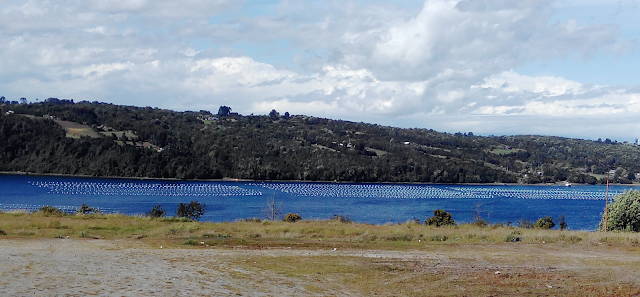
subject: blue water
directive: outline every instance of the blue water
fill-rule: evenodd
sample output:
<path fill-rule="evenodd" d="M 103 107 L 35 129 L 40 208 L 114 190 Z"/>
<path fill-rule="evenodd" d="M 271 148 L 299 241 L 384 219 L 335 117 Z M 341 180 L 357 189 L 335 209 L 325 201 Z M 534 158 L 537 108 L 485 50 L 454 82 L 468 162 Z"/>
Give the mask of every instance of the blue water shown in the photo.
<path fill-rule="evenodd" d="M 544 216 L 552 216 L 556 219 L 563 214 L 569 227 L 574 230 L 592 230 L 597 227 L 604 209 L 606 186 L 579 186 L 567 187 L 545 186 L 492 186 L 389 184 L 357 184 L 278 182 L 196 182 L 40 176 L 18 175 L 0 175 L 0 210 L 24 209 L 34 211 L 45 205 L 51 205 L 72 212 L 83 203 L 110 212 L 129 214 L 142 214 L 160 203 L 169 215 L 174 215 L 178 203 L 196 201 L 206 204 L 206 212 L 200 220 L 218 222 L 263 216 L 261 211 L 272 197 L 282 206 L 283 213 L 298 213 L 305 219 L 326 219 L 336 215 L 347 216 L 357 222 L 376 224 L 399 223 L 415 218 L 421 221 L 432 214 L 434 209 L 446 209 L 457 222 L 472 222 L 475 209 L 480 209 L 482 218 L 490 222 L 516 223 L 519 219 L 534 220 Z M 610 186 L 610 197 L 632 187 Z"/>

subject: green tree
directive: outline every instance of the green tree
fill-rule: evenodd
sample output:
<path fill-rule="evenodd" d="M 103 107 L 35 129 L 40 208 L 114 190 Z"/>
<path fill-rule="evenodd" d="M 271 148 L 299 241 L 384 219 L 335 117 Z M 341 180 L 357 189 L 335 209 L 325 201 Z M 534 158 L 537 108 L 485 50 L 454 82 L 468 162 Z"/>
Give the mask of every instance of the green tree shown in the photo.
<path fill-rule="evenodd" d="M 534 225 L 535 228 L 544 229 L 551 229 L 555 226 L 555 222 L 553 220 L 551 216 L 546 216 L 548 217 L 541 218 L 540 217 Z"/>
<path fill-rule="evenodd" d="M 558 219 L 558 223 L 560 230 L 563 230 L 567 229 L 567 223 L 566 223 L 564 215 L 561 215 Z"/>
<path fill-rule="evenodd" d="M 205 213 L 205 207 L 207 206 L 196 201 L 191 201 L 189 204 L 181 203 L 178 206 L 176 213 L 177 217 L 186 217 L 197 222 L 201 216 Z"/>
<path fill-rule="evenodd" d="M 218 116 L 228 116 L 230 114 L 232 109 L 230 107 L 226 106 L 220 106 L 218 112 Z"/>
<path fill-rule="evenodd" d="M 77 208 L 77 213 L 82 214 L 101 213 L 102 213 L 102 211 L 98 209 L 93 207 L 89 207 L 89 206 L 83 203 L 81 207 L 78 210 Z"/>
<path fill-rule="evenodd" d="M 640 191 L 636 190 L 630 190 L 621 194 L 615 195 L 613 203 L 609 205 L 608 212 L 606 210 L 600 223 L 600 230 L 607 231 L 616 230 L 631 231 L 640 232 Z M 605 230 L 605 221 L 607 226 Z"/>
<path fill-rule="evenodd" d="M 452 226 L 456 225 L 456 221 L 452 219 L 452 214 L 447 212 L 441 209 L 437 209 L 433 212 L 434 216 L 426 219 L 425 221 L 425 225 L 435 225 L 436 227 L 447 226 Z"/>
<path fill-rule="evenodd" d="M 274 109 L 273 108 L 269 114 L 270 119 L 272 120 L 276 120 L 280 117 L 279 113 Z"/>
<path fill-rule="evenodd" d="M 153 206 L 153 208 L 145 214 L 148 216 L 152 218 L 157 218 L 164 217 L 166 213 L 166 212 L 162 207 L 160 204 Z"/>

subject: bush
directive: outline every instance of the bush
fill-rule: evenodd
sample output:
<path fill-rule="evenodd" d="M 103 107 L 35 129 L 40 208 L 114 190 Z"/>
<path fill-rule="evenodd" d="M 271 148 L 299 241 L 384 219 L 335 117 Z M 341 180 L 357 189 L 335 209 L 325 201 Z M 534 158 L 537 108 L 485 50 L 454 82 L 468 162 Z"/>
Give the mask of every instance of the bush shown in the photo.
<path fill-rule="evenodd" d="M 254 218 L 247 218 L 240 221 L 246 222 L 249 222 L 260 223 L 262 220 L 258 218 L 252 217 Z"/>
<path fill-rule="evenodd" d="M 78 210 L 77 208 L 77 213 L 82 214 L 101 213 L 103 212 L 97 208 L 87 206 L 87 205 L 83 203 L 81 207 Z"/>
<path fill-rule="evenodd" d="M 43 206 L 37 211 L 47 216 L 61 216 L 65 214 L 59 209 L 55 207 L 51 206 Z"/>
<path fill-rule="evenodd" d="M 636 232 L 640 231 L 640 191 L 636 190 L 631 190 L 615 196 L 613 203 L 609 205 L 608 214 L 604 214 L 600 224 L 600 229 L 605 231 L 615 230 L 632 231 Z M 607 216 L 608 220 L 606 230 L 605 229 L 605 215 Z"/>
<path fill-rule="evenodd" d="M 289 213 L 284 217 L 283 221 L 288 222 L 295 222 L 301 220 L 301 216 L 298 214 Z"/>
<path fill-rule="evenodd" d="M 518 220 L 518 227 L 521 228 L 527 229 L 531 229 L 535 226 L 534 225 L 530 220 L 524 219 L 522 219 L 522 218 Z"/>
<path fill-rule="evenodd" d="M 196 201 L 192 201 L 188 204 L 180 203 L 176 213 L 177 217 L 185 217 L 195 221 L 198 221 L 201 216 L 205 213 L 205 209 L 206 205 L 205 204 L 201 204 Z"/>
<path fill-rule="evenodd" d="M 352 221 L 349 216 L 337 215 L 333 215 L 333 218 L 331 219 L 338 221 L 342 223 L 352 223 Z"/>
<path fill-rule="evenodd" d="M 155 205 L 150 211 L 146 213 L 146 215 L 152 218 L 160 218 L 165 216 L 166 212 L 162 207 L 162 206 L 158 204 L 159 205 Z"/>
<path fill-rule="evenodd" d="M 558 224 L 561 231 L 567 229 L 567 226 L 564 215 L 561 215 L 558 219 Z"/>
<path fill-rule="evenodd" d="M 544 229 L 550 229 L 554 227 L 556 225 L 555 224 L 551 216 L 547 216 L 549 217 L 539 218 L 537 221 L 534 225 L 535 228 Z"/>
<path fill-rule="evenodd" d="M 508 235 L 506 237 L 506 241 L 509 242 L 518 242 L 522 241 L 521 237 L 518 235 L 521 235 L 521 232 L 516 230 L 517 231 L 514 231 Z"/>
<path fill-rule="evenodd" d="M 452 219 L 452 215 L 444 210 L 440 209 L 437 209 L 433 212 L 434 216 L 426 219 L 425 221 L 425 225 L 435 225 L 436 227 L 447 226 L 452 226 L 456 225 L 456 221 Z"/>

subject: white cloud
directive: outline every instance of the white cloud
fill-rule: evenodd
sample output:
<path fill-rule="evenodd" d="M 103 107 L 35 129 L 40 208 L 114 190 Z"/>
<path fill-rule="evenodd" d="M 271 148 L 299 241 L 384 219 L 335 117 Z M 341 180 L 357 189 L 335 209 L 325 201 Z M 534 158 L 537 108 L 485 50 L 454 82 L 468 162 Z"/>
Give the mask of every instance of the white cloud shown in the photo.
<path fill-rule="evenodd" d="M 553 75 L 529 76 L 512 71 L 524 63 L 574 56 L 588 59 L 595 54 L 622 54 L 636 51 L 634 42 L 620 37 L 617 26 L 604 23 L 593 24 L 571 19 L 553 19 L 555 8 L 579 5 L 576 1 L 426 0 L 417 12 L 397 6 L 394 2 L 274 2 L 274 11 L 262 13 L 241 7 L 244 1 L 99 0 L 90 2 L 18 0 L 0 3 L 0 56 L 0 96 L 35 98 L 55 97 L 194 110 L 205 109 L 215 110 L 222 104 L 242 113 L 265 113 L 274 108 L 281 112 L 343 118 L 384 124 L 473 131 L 478 124 L 487 123 L 486 133 L 506 133 L 508 125 L 495 124 L 506 117 L 545 118 L 546 134 L 553 134 L 552 124 L 567 125 L 567 119 L 589 124 L 589 118 L 615 115 L 620 122 L 639 110 L 639 91 L 618 86 L 596 86 Z M 583 5 L 617 5 L 595 0 Z M 509 122 L 527 126 L 527 122 L 511 118 Z"/>

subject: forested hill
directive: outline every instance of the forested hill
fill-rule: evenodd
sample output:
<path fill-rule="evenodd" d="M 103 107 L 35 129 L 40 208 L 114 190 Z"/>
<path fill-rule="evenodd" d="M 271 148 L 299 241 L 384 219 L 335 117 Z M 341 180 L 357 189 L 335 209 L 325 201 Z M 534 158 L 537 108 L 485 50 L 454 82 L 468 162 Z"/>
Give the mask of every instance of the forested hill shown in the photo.
<path fill-rule="evenodd" d="M 595 183 L 605 181 L 611 170 L 615 170 L 611 180 L 621 183 L 631 183 L 635 178 L 640 150 L 640 146 L 624 143 L 591 141 L 556 137 L 534 136 L 481 137 L 468 133 L 448 134 L 425 129 L 406 129 L 297 115 L 291 116 L 273 111 L 267 116 L 244 116 L 232 113 L 230 108 L 222 107 L 217 111 L 181 112 L 145 107 L 121 106 L 95 102 L 78 102 L 51 98 L 39 103 L 0 102 L 0 171 L 13 171 L 98 176 L 198 179 L 236 178 L 240 179 L 373 182 L 488 183 L 532 183 L 568 181 L 574 183 Z"/>

